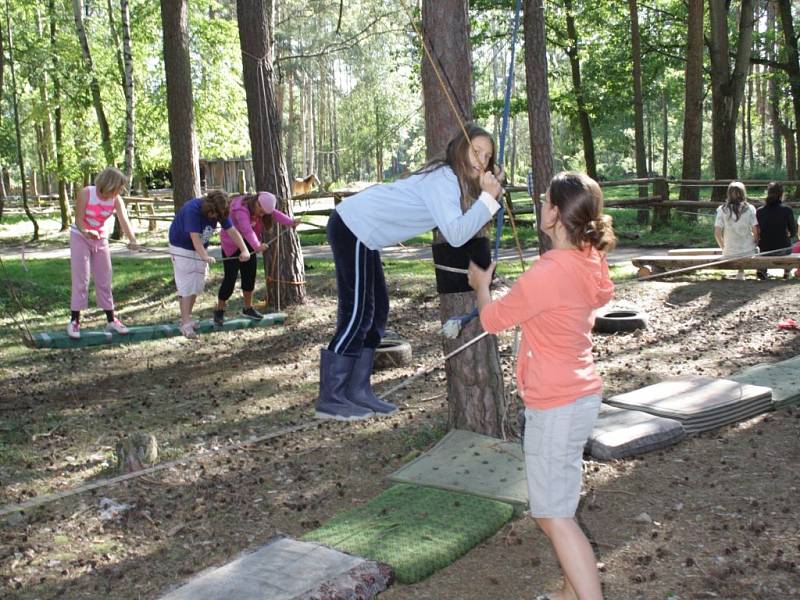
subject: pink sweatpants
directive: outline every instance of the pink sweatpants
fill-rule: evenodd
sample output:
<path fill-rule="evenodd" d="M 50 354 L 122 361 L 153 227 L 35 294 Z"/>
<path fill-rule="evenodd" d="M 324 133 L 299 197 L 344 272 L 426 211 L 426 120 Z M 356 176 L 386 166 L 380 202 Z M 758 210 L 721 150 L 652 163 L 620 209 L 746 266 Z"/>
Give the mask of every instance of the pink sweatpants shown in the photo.
<path fill-rule="evenodd" d="M 89 240 L 73 229 L 70 236 L 70 252 L 72 284 L 71 289 L 71 310 L 76 311 L 88 309 L 88 292 L 90 277 L 94 280 L 96 299 L 98 307 L 104 310 L 113 310 L 114 306 L 112 291 L 112 270 L 109 244 L 107 239 Z"/>

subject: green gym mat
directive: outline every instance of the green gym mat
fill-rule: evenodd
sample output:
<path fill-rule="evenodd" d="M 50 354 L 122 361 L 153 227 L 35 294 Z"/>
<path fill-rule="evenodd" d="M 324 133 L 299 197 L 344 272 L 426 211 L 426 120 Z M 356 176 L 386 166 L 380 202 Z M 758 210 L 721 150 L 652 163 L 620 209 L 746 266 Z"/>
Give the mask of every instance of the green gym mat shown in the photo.
<path fill-rule="evenodd" d="M 528 505 L 527 480 L 522 446 L 517 442 L 508 442 L 466 430 L 452 430 L 430 450 L 390 475 L 389 480 L 400 483 L 423 485 L 481 496 L 487 498 L 522 505 Z"/>
<path fill-rule="evenodd" d="M 800 402 L 800 356 L 775 363 L 763 363 L 746 369 L 727 378 L 738 382 L 768 387 L 772 388 L 773 407 L 777 409 Z"/>
<path fill-rule="evenodd" d="M 317 542 L 351 554 L 390 565 L 394 569 L 398 581 L 405 583 L 417 582 L 450 564 L 482 541 L 496 532 L 512 517 L 514 510 L 511 505 L 471 495 L 452 492 L 428 487 L 398 484 L 385 491 L 362 506 L 335 517 L 320 528 L 305 535 L 303 540 Z"/>
<path fill-rule="evenodd" d="M 121 335 L 102 330 L 98 331 L 82 330 L 80 339 L 75 340 L 70 338 L 65 331 L 33 333 L 30 345 L 35 348 L 58 349 L 78 348 L 102 345 L 110 345 L 148 341 L 178 336 L 182 335 L 179 325 L 172 323 L 154 325 L 130 326 L 128 335 Z M 225 320 L 223 327 L 216 327 L 210 319 L 199 321 L 195 331 L 199 334 L 206 334 L 221 331 L 230 331 L 248 328 L 265 327 L 285 323 L 286 313 L 270 313 L 264 315 L 263 319 L 257 320 L 242 317 Z"/>

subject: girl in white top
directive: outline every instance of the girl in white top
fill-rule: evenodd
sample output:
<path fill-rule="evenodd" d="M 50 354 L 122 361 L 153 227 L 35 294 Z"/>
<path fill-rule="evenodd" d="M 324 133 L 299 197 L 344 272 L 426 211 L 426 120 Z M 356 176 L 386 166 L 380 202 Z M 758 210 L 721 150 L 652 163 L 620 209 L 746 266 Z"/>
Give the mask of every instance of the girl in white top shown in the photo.
<path fill-rule="evenodd" d="M 743 183 L 735 181 L 728 185 L 726 203 L 717 208 L 714 228 L 715 238 L 722 250 L 723 256 L 747 256 L 757 253 L 756 241 L 759 237 L 759 233 L 755 207 L 747 202 L 747 196 L 746 189 Z M 738 270 L 737 279 L 741 280 L 745 278 L 743 270 Z"/>

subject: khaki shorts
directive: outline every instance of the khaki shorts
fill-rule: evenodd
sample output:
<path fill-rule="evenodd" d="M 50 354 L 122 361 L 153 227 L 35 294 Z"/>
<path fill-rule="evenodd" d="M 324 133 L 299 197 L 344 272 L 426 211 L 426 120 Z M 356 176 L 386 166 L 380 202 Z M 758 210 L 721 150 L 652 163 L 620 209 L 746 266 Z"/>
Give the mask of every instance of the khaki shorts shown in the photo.
<path fill-rule="evenodd" d="M 172 259 L 174 274 L 178 296 L 185 297 L 202 294 L 204 288 L 205 280 L 208 270 L 208 264 L 202 260 L 197 252 L 170 245 L 168 250 L 172 255 Z"/>
<path fill-rule="evenodd" d="M 600 395 L 590 395 L 566 405 L 544 410 L 526 408 L 524 447 L 531 516 L 545 518 L 573 518 L 579 502 L 582 477 L 582 461 L 583 449 L 596 421 L 602 399 Z"/>

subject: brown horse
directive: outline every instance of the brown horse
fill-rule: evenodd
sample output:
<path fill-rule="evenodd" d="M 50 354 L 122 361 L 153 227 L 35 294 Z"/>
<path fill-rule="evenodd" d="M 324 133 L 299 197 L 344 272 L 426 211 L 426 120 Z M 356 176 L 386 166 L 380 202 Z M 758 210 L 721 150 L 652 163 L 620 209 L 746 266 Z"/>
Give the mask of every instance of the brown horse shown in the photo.
<path fill-rule="evenodd" d="M 292 197 L 309 193 L 314 186 L 320 187 L 320 181 L 314 172 L 303 178 L 295 178 L 292 183 Z"/>

